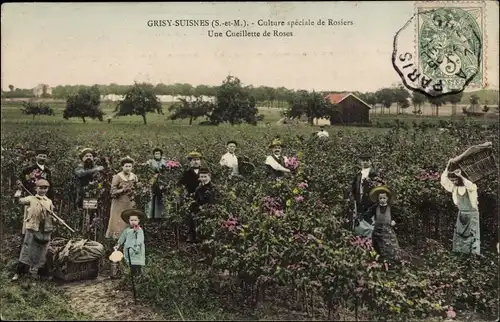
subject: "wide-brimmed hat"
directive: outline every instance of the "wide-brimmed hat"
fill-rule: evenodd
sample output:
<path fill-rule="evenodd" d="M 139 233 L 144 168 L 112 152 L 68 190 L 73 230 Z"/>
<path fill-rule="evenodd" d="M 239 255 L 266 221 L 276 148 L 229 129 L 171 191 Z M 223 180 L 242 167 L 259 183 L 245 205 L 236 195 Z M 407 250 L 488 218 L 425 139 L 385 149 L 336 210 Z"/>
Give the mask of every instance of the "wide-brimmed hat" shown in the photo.
<path fill-rule="evenodd" d="M 282 144 L 281 140 L 277 139 L 274 139 L 270 145 L 269 147 L 272 148 L 276 146 L 278 146 L 282 147 Z"/>
<path fill-rule="evenodd" d="M 47 180 L 43 179 L 40 179 L 36 181 L 35 185 L 38 187 L 49 187 L 50 185 L 50 184 Z"/>
<path fill-rule="evenodd" d="M 93 149 L 89 148 L 85 148 L 81 150 L 80 149 L 79 156 L 81 160 L 87 153 L 91 153 L 95 158 L 95 151 Z"/>
<path fill-rule="evenodd" d="M 385 186 L 379 186 L 372 188 L 369 193 L 369 196 L 372 202 L 378 202 L 378 200 L 379 194 L 383 193 L 387 194 L 388 198 L 390 199 L 392 195 L 391 191 Z"/>
<path fill-rule="evenodd" d="M 136 161 L 129 156 L 127 156 L 120 159 L 120 165 L 122 166 L 128 163 L 130 163 L 134 164 L 135 162 Z"/>
<path fill-rule="evenodd" d="M 188 154 L 187 159 L 190 160 L 196 158 L 202 159 L 200 158 L 202 158 L 202 154 L 199 152 L 193 151 Z"/>
<path fill-rule="evenodd" d="M 138 216 L 139 219 L 141 223 L 145 221 L 146 220 L 146 216 L 145 213 L 140 210 L 136 209 L 126 209 L 128 210 L 124 210 L 121 214 L 121 217 L 124 222 L 128 223 L 129 221 L 130 216 Z"/>

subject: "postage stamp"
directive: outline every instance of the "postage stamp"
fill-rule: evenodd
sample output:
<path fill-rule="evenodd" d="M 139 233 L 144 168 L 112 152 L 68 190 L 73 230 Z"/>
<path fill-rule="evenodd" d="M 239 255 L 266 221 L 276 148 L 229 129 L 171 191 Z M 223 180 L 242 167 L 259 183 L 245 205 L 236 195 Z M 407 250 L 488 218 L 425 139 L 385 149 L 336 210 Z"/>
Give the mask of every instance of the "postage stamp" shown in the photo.
<path fill-rule="evenodd" d="M 485 53 L 486 35 L 484 27 L 485 13 L 483 2 L 417 2 L 415 6 L 415 14 L 396 35 L 394 41 L 393 65 L 407 88 L 433 96 L 438 96 L 474 89 L 483 88 L 486 83 L 486 64 Z M 414 39 L 413 49 L 408 43 L 400 40 L 404 39 Z"/>

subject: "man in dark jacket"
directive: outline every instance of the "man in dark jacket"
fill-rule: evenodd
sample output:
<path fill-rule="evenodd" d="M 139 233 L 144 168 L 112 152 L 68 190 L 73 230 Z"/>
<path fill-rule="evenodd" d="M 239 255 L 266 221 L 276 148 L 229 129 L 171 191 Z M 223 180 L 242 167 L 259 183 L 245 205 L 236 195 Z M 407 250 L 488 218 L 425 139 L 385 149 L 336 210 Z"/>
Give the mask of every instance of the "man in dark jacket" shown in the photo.
<path fill-rule="evenodd" d="M 91 182 L 95 180 L 95 175 L 100 172 L 104 170 L 104 167 L 100 165 L 96 165 L 94 160 L 96 156 L 95 151 L 89 148 L 85 148 L 79 152 L 79 157 L 82 162 L 75 168 L 74 173 L 76 177 L 77 181 L 77 207 L 80 208 L 83 206 L 83 200 L 86 196 L 85 195 L 85 189 Z"/>
<path fill-rule="evenodd" d="M 32 165 L 28 167 L 23 169 L 19 177 L 18 184 L 22 190 L 21 184 L 34 195 L 36 194 L 35 189 L 35 182 L 40 179 L 45 179 L 52 185 L 52 181 L 51 170 L 47 167 L 46 163 L 47 157 L 47 151 L 44 147 L 40 147 L 35 150 L 36 156 L 36 162 Z M 51 200 L 53 196 L 53 190 L 50 188 L 46 196 Z"/>
<path fill-rule="evenodd" d="M 177 185 L 183 186 L 187 195 L 192 196 L 199 184 L 199 171 L 201 164 L 202 153 L 197 152 L 189 153 L 187 158 L 189 162 L 189 168 L 184 171 Z"/>

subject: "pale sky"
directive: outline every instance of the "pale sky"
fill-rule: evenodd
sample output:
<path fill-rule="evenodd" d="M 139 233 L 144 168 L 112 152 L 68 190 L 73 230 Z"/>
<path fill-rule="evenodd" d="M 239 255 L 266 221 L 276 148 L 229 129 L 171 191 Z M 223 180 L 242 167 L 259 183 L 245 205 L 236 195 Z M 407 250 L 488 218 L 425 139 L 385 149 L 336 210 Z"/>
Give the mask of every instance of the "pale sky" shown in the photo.
<path fill-rule="evenodd" d="M 391 63 L 394 35 L 415 13 L 415 3 L 410 1 L 390 2 L 375 1 L 369 2 L 263 3 L 118 3 L 10 3 L 2 4 L 1 37 L 1 87 L 7 90 L 10 83 L 19 88 L 31 88 L 42 82 L 51 86 L 71 84 L 132 84 L 135 80 L 153 83 L 181 83 L 219 85 L 228 74 L 239 77 L 244 84 L 263 85 L 275 87 L 283 86 L 292 89 L 354 91 L 372 91 L 401 81 Z M 488 88 L 499 88 L 499 10 L 497 1 L 487 1 L 485 23 Z M 243 19 L 254 24 L 246 28 L 230 27 L 147 27 L 147 21 L 154 20 L 190 19 L 225 20 Z M 264 27 L 257 26 L 258 19 L 291 21 L 297 19 L 317 21 L 330 19 L 352 21 L 353 25 L 336 26 Z M 239 31 L 243 29 L 252 32 L 268 30 L 292 31 L 293 37 L 224 38 L 208 38 L 208 31 L 213 30 L 224 33 L 228 30 Z"/>

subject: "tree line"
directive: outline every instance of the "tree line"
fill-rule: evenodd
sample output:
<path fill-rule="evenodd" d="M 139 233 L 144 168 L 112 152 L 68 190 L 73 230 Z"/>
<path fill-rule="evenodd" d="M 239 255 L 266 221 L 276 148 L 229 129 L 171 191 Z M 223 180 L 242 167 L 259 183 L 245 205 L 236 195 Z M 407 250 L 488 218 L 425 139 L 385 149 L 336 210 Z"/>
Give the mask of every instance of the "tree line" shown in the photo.
<path fill-rule="evenodd" d="M 311 125 L 314 118 L 322 118 L 331 119 L 339 116 L 340 110 L 338 106 L 326 99 L 326 95 L 333 92 L 311 92 L 303 90 L 294 91 L 283 88 L 243 86 L 238 77 L 228 76 L 221 85 L 212 87 L 201 85 L 195 88 L 202 88 L 197 93 L 193 92 L 168 107 L 169 119 L 173 120 L 182 119 L 189 119 L 189 124 L 201 117 L 206 117 L 206 123 L 217 125 L 226 122 L 232 124 L 246 123 L 255 124 L 264 118 L 258 113 L 257 102 L 264 100 L 271 101 L 280 100 L 287 103 L 287 108 L 283 112 L 283 116 L 291 118 L 299 118 L 305 115 Z M 395 104 L 399 112 L 404 110 L 413 105 L 415 114 L 420 114 L 422 105 L 427 102 L 435 108 L 435 115 L 439 115 L 439 107 L 450 102 L 455 109 L 462 98 L 462 93 L 437 97 L 430 97 L 415 92 L 411 93 L 401 85 L 388 88 L 383 88 L 373 93 L 353 93 L 369 105 L 373 106 L 378 105 L 388 108 Z M 127 90 L 121 93 L 124 97 L 116 106 L 112 117 L 131 115 L 139 115 L 147 123 L 146 114 L 151 113 L 163 114 L 163 107 L 158 98 L 158 85 L 146 83 L 134 83 L 133 85 L 118 87 Z M 74 92 L 75 86 L 60 86 L 72 89 L 66 97 L 66 106 L 62 116 L 66 119 L 77 117 L 86 122 L 86 118 L 97 119 L 102 121 L 105 114 L 100 108 L 102 92 L 102 86 L 97 84 L 92 86 L 81 86 Z M 35 103 L 31 101 L 23 103 L 22 112 L 29 115 L 53 115 L 53 110 L 44 103 Z M 477 106 L 480 98 L 472 94 L 470 102 L 472 107 Z M 190 84 L 178 84 L 180 89 L 193 88 Z M 464 114 L 477 112 L 473 110 L 463 110 Z M 17 89 L 10 85 L 10 92 L 15 93 Z M 202 98 L 206 96 L 216 98 L 208 101 Z M 45 89 L 42 95 L 50 95 Z M 54 88 L 52 95 L 56 92 Z"/>

